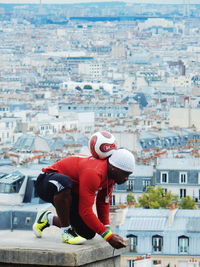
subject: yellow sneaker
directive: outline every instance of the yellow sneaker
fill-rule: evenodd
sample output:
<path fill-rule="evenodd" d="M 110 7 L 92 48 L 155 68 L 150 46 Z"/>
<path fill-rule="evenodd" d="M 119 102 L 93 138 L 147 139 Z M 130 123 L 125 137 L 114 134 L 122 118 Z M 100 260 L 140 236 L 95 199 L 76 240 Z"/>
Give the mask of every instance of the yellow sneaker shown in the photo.
<path fill-rule="evenodd" d="M 74 230 L 70 228 L 71 229 L 69 229 L 62 234 L 61 238 L 64 243 L 73 244 L 81 244 L 85 242 L 86 240 L 86 239 L 78 235 Z"/>
<path fill-rule="evenodd" d="M 42 231 L 46 228 L 50 226 L 48 222 L 47 216 L 52 212 L 49 211 L 41 211 L 43 212 L 38 212 L 37 216 L 32 228 L 36 237 L 41 238 L 42 236 Z"/>

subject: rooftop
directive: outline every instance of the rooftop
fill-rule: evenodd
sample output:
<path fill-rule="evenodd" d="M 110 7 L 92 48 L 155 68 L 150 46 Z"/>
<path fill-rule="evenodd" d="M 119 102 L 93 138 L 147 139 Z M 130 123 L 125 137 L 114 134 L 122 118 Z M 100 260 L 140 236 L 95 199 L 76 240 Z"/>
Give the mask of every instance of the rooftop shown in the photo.
<path fill-rule="evenodd" d="M 199 170 L 200 166 L 199 168 L 200 159 L 199 158 L 193 159 L 195 158 L 162 158 L 164 159 L 159 159 L 159 162 L 157 166 L 158 171 L 159 169 L 163 169 L 168 170 L 166 169 L 175 170 Z"/>
<path fill-rule="evenodd" d="M 115 250 L 105 241 L 101 237 L 97 237 L 92 240 L 87 241 L 81 245 L 72 245 L 61 243 L 59 229 L 53 227 L 44 230 L 44 234 L 42 239 L 39 239 L 34 236 L 32 231 L 21 231 L 17 230 L 13 231 L 6 230 L 0 231 L 1 244 L 3 244 L 0 249 L 0 263 L 9 263 L 9 266 L 66 266 L 95 266 L 103 267 L 106 266 L 112 266 L 108 264 L 119 264 L 119 255 L 126 250 L 125 249 Z"/>

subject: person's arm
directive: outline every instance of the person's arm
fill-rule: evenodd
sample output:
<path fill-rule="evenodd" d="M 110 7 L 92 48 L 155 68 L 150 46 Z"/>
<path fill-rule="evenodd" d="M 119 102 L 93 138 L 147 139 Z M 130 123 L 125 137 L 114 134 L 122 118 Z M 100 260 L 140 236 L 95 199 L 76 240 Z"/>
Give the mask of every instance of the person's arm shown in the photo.
<path fill-rule="evenodd" d="M 112 195 L 112 193 L 114 185 L 112 183 L 108 188 L 100 190 L 97 195 L 96 205 L 97 209 L 98 217 L 102 223 L 106 226 L 107 229 L 102 235 L 103 238 L 106 234 L 106 233 L 110 234 L 111 233 L 110 225 L 109 215 L 110 209 L 110 203 Z M 106 241 L 113 247 L 117 249 L 121 248 L 126 247 L 126 245 L 124 239 L 120 236 L 113 233 L 112 234 Z"/>
<path fill-rule="evenodd" d="M 112 233 L 112 231 L 105 226 L 97 217 L 95 213 L 94 215 L 93 209 L 93 205 L 95 200 L 96 195 L 96 191 L 98 190 L 100 183 L 100 179 L 97 174 L 93 171 L 92 170 L 88 170 L 83 173 L 82 173 L 80 178 L 79 191 L 79 213 L 83 220 L 87 225 L 89 227 L 95 232 L 100 235 L 113 247 L 117 249 L 121 248 L 126 246 L 122 237 Z"/>
<path fill-rule="evenodd" d="M 107 188 L 105 188 L 101 190 L 99 190 L 97 196 L 96 201 L 96 205 L 98 217 L 103 224 L 105 225 L 109 225 L 110 223 L 109 215 L 110 209 L 110 203 L 112 195 L 113 185 L 111 185 Z"/>
<path fill-rule="evenodd" d="M 101 180 L 97 173 L 92 169 L 87 169 L 82 172 L 79 179 L 79 213 L 83 220 L 87 225 L 89 227 L 95 232 L 99 234 L 105 232 L 106 228 L 102 222 L 100 221 L 96 215 L 93 210 L 93 206 L 95 201 L 96 196 L 96 192 L 97 192 L 100 185 Z"/>

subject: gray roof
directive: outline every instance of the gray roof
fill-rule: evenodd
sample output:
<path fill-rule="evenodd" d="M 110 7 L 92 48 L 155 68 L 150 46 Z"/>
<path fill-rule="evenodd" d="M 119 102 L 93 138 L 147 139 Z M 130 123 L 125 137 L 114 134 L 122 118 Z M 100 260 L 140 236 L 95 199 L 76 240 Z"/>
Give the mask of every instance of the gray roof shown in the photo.
<path fill-rule="evenodd" d="M 73 137 L 74 136 L 68 135 L 70 134 L 67 134 L 63 135 L 56 135 L 48 136 L 47 139 L 48 144 L 51 150 L 53 151 L 57 149 L 63 149 L 63 147 L 68 145 L 71 144 L 76 144 L 76 142 Z"/>
<path fill-rule="evenodd" d="M 193 170 L 200 170 L 200 158 L 162 158 L 164 159 L 159 159 L 158 165 L 156 166 L 157 170 Z"/>
<path fill-rule="evenodd" d="M 38 151 L 49 152 L 50 150 L 47 140 L 44 138 L 43 137 L 32 134 L 23 134 L 23 135 L 19 137 L 13 147 L 15 149 L 19 151 Z"/>
<path fill-rule="evenodd" d="M 170 137 L 177 136 L 181 133 L 175 131 L 169 130 L 163 130 L 155 133 L 157 136 L 162 138 L 163 137 Z"/>
<path fill-rule="evenodd" d="M 156 133 L 146 132 L 147 131 L 142 131 L 140 134 L 140 140 L 143 139 L 150 139 L 155 138 L 155 140 L 158 136 L 157 137 Z"/>
<path fill-rule="evenodd" d="M 9 174 L 8 174 L 4 176 L 0 179 L 0 184 L 11 184 L 17 181 L 23 177 L 23 175 L 21 173 L 17 172 Z"/>
<path fill-rule="evenodd" d="M 199 209 L 193 210 L 189 209 L 189 210 L 184 209 L 180 209 L 177 211 L 177 215 L 180 217 L 190 217 L 188 218 L 195 217 L 200 217 L 200 211 Z"/>
<path fill-rule="evenodd" d="M 167 220 L 167 218 L 151 217 L 153 218 L 140 217 L 141 218 L 133 217 L 125 222 L 121 228 L 121 230 L 131 230 L 138 231 L 136 230 L 151 231 L 162 231 L 165 229 L 165 225 Z"/>
<path fill-rule="evenodd" d="M 192 217 L 194 218 L 190 218 L 189 217 L 188 222 L 186 226 L 187 231 L 190 232 L 200 232 L 200 217 L 196 218 Z"/>
<path fill-rule="evenodd" d="M 27 167 L 21 166 L 0 166 L 0 179 L 1 177 L 1 176 L 16 172 L 16 170 L 23 175 L 31 177 L 37 177 L 41 171 L 43 169 L 41 168 L 47 167 L 52 164 L 50 163 L 52 162 L 47 162 L 44 164 L 32 164 Z"/>
<path fill-rule="evenodd" d="M 140 217 L 162 217 L 160 216 L 164 217 L 166 216 L 167 218 L 169 210 L 167 209 L 151 209 L 135 208 L 131 208 L 130 210 L 129 208 L 126 214 L 127 219 L 129 217 L 135 216 L 136 217 L 142 216 Z"/>
<path fill-rule="evenodd" d="M 134 177 L 138 176 L 145 177 L 149 177 L 153 176 L 153 166 L 141 165 L 136 165 L 134 173 L 130 176 L 131 178 Z"/>
<path fill-rule="evenodd" d="M 194 210 L 178 209 L 174 210 L 174 216 L 171 224 L 169 224 L 170 209 L 151 209 L 133 208 L 129 208 L 126 213 L 125 217 L 124 222 L 120 227 L 120 231 L 168 231 L 177 232 L 181 231 L 190 232 L 200 232 L 200 210 Z"/>

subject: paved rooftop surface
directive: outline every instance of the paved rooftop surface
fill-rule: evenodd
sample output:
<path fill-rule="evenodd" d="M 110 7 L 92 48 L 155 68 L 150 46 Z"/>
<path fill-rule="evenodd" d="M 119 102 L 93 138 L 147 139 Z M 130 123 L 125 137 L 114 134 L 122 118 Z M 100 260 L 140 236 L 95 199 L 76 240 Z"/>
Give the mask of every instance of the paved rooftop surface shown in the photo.
<path fill-rule="evenodd" d="M 0 253 L 0 263 L 9 263 L 37 265 L 55 266 L 81 266 L 93 262 L 99 261 L 113 257 L 113 248 L 104 240 L 100 236 L 96 236 L 93 240 L 87 240 L 84 244 L 78 245 L 72 245 L 66 244 L 61 242 L 60 237 L 60 230 L 53 226 L 44 230 L 43 238 L 36 238 L 32 231 L 24 231 L 16 230 L 12 231 L 8 230 L 4 230 L 0 231 L 0 238 L 1 242 Z M 126 249 L 121 249 L 119 250 L 114 250 L 114 256 L 120 255 L 121 253 L 126 251 Z"/>

